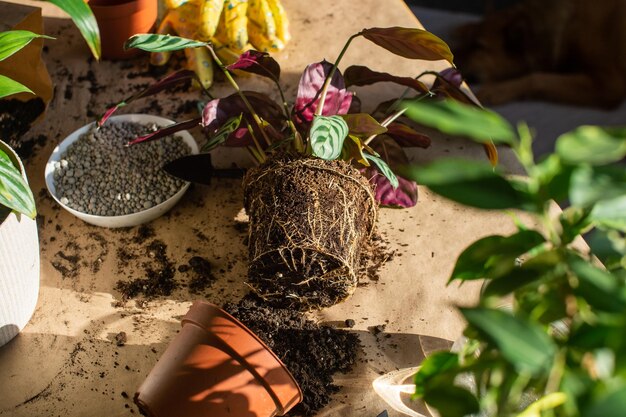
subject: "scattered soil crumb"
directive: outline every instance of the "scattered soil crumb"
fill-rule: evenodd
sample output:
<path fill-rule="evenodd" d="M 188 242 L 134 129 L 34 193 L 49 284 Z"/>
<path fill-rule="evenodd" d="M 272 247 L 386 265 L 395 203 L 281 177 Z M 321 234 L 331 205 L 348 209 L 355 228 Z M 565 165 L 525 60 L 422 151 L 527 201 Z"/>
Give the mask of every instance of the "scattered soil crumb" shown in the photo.
<path fill-rule="evenodd" d="M 267 306 L 263 301 L 252 295 L 248 295 L 237 304 L 227 304 L 224 308 L 241 321 L 265 342 L 283 362 L 295 378 L 303 392 L 303 401 L 286 415 L 292 416 L 301 415 L 310 416 L 330 402 L 332 395 L 341 388 L 333 383 L 333 375 L 338 372 L 349 372 L 355 364 L 360 346 L 358 337 L 354 334 L 327 326 L 321 326 L 306 318 L 305 314 L 292 309 L 280 309 Z"/>
<path fill-rule="evenodd" d="M 63 250 L 56 252 L 51 263 L 54 268 L 61 273 L 63 279 L 70 278 L 76 278 L 80 272 L 81 266 L 80 262 L 81 258 L 81 249 L 79 245 L 73 242 L 69 242 Z"/>
<path fill-rule="evenodd" d="M 197 238 L 200 241 L 204 242 L 208 242 L 209 240 L 209 238 L 200 230 L 196 228 L 192 229 L 192 230 L 194 234 Z"/>
<path fill-rule="evenodd" d="M 380 271 L 385 264 L 393 259 L 393 257 L 397 255 L 396 252 L 389 248 L 389 243 L 376 229 L 369 242 L 365 243 L 361 251 L 361 261 L 359 267 L 358 276 L 367 278 L 372 281 L 380 281 Z"/>
<path fill-rule="evenodd" d="M 376 336 L 385 331 L 386 325 L 382 324 L 384 325 L 380 325 L 372 326 L 368 327 L 368 329 L 372 334 L 376 335 Z"/>
<path fill-rule="evenodd" d="M 115 342 L 117 346 L 121 346 L 120 347 L 125 345 L 127 341 L 127 336 L 126 332 L 123 331 L 118 333 L 115 336 Z"/>
<path fill-rule="evenodd" d="M 193 271 L 195 275 L 191 280 L 189 284 L 189 291 L 192 293 L 197 294 L 201 293 L 209 287 L 216 281 L 216 277 L 213 275 L 210 262 L 205 258 L 198 256 L 194 256 L 189 261 L 189 268 Z"/>
<path fill-rule="evenodd" d="M 147 225 L 141 225 L 137 230 L 136 234 L 133 238 L 133 242 L 138 244 L 142 244 L 143 243 L 147 240 L 155 236 L 155 232 L 153 228 L 151 226 Z"/>
<path fill-rule="evenodd" d="M 145 277 L 134 279 L 128 282 L 119 280 L 117 283 L 115 289 L 121 292 L 123 299 L 128 299 L 133 298 L 141 294 L 149 298 L 160 296 L 169 296 L 176 287 L 178 286 L 174 279 L 175 268 L 166 253 L 167 247 L 161 240 L 153 240 L 146 248 L 150 261 L 143 263 Z"/>

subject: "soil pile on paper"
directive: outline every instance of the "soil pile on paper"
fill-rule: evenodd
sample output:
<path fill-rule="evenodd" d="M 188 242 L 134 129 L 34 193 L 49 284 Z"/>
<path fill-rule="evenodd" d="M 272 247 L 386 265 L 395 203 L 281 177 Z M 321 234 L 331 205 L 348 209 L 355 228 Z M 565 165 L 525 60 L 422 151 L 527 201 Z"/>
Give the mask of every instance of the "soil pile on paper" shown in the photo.
<path fill-rule="evenodd" d="M 281 309 L 268 306 L 255 296 L 249 295 L 236 304 L 228 304 L 224 306 L 227 311 L 242 322 L 263 340 L 282 361 L 292 374 L 303 392 L 303 401 L 295 407 L 288 415 L 311 415 L 329 403 L 332 395 L 341 388 L 333 383 L 333 375 L 338 372 L 347 372 L 351 370 L 356 361 L 360 345 L 358 337 L 354 334 L 327 326 L 321 326 L 310 320 L 302 313 L 291 309 Z"/>

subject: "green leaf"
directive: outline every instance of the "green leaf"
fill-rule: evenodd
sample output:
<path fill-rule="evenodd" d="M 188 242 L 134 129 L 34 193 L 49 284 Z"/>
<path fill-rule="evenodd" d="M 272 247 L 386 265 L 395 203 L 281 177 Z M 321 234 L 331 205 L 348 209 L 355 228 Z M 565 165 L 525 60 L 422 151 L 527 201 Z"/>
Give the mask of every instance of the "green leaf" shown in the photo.
<path fill-rule="evenodd" d="M 556 352 L 556 347 L 554 343 L 541 327 L 534 323 L 512 315 L 501 310 L 482 308 L 462 308 L 461 312 L 469 323 L 478 330 L 497 347 L 504 358 L 520 372 L 527 372 L 535 376 L 546 374 L 549 370 Z"/>
<path fill-rule="evenodd" d="M 22 84 L 7 77 L 0 74 L 0 98 L 2 98 L 10 95 L 19 93 L 26 92 L 33 94 L 35 93 L 27 87 Z"/>
<path fill-rule="evenodd" d="M 574 239 L 589 229 L 592 225 L 589 216 L 590 213 L 588 209 L 584 209 L 574 206 L 564 209 L 559 218 L 562 230 L 561 235 L 561 240 L 564 245 L 571 243 Z"/>
<path fill-rule="evenodd" d="M 99 28 L 98 27 L 97 22 L 90 8 L 84 0 L 47 0 L 67 13 L 71 18 L 79 30 L 85 40 L 93 55 L 98 60 L 101 56 L 101 49 Z"/>
<path fill-rule="evenodd" d="M 360 164 L 368 168 L 370 165 L 365 156 L 363 152 L 363 144 L 361 138 L 353 135 L 348 135 L 343 145 L 341 155 L 341 159 L 345 161 L 349 161 L 353 159 Z"/>
<path fill-rule="evenodd" d="M 453 62 L 453 56 L 447 44 L 441 39 L 429 32 L 424 30 L 415 28 L 393 27 L 387 28 L 373 28 L 365 29 L 359 33 L 367 39 L 397 55 L 410 59 L 433 60 L 440 60 L 444 59 L 451 63 Z"/>
<path fill-rule="evenodd" d="M 379 171 L 389 180 L 393 188 L 393 189 L 397 189 L 399 185 L 398 177 L 393 173 L 385 161 L 380 158 L 374 156 L 367 153 L 364 153 L 365 158 L 369 161 L 373 162 L 376 166 Z"/>
<path fill-rule="evenodd" d="M 414 382 L 416 386 L 415 397 L 421 397 L 424 395 L 425 385 L 431 377 L 438 375 L 452 369 L 458 368 L 459 363 L 459 359 L 456 353 L 445 351 L 439 351 L 429 356 L 421 363 L 420 368 L 414 377 Z"/>
<path fill-rule="evenodd" d="M 433 407 L 436 408 L 442 417 L 464 417 L 478 412 L 480 408 L 477 398 L 473 394 L 467 390 L 458 386 L 452 385 L 446 385 L 440 384 L 436 386 L 428 388 L 424 395 L 424 401 Z"/>
<path fill-rule="evenodd" d="M 569 194 L 572 205 L 583 207 L 589 206 L 601 200 L 606 200 L 621 196 L 626 194 L 626 169 L 622 166 L 600 166 L 580 165 L 575 168 L 572 174 Z"/>
<path fill-rule="evenodd" d="M 598 225 L 616 229 L 626 233 L 626 195 L 621 196 L 610 200 L 604 200 L 597 203 L 592 210 L 589 218 Z"/>
<path fill-rule="evenodd" d="M 34 197 L 28 185 L 18 170 L 10 161 L 7 155 L 0 149 L 0 204 L 9 208 L 17 212 L 22 213 L 33 219 L 36 215 L 36 211 Z"/>
<path fill-rule="evenodd" d="M 208 43 L 171 35 L 153 34 L 139 34 L 133 36 L 127 40 L 124 46 L 125 49 L 137 48 L 149 52 L 159 52 L 174 51 L 189 48 L 208 46 Z"/>
<path fill-rule="evenodd" d="M 457 261 L 451 276 L 450 281 L 455 279 L 468 280 L 497 277 L 507 273 L 514 268 L 516 259 L 533 248 L 545 242 L 545 238 L 539 233 L 533 230 L 524 230 L 507 237 L 496 235 L 483 238 L 473 243 L 462 252 Z"/>
<path fill-rule="evenodd" d="M 516 267 L 507 274 L 490 281 L 481 294 L 485 297 L 501 297 L 512 293 L 527 285 L 543 279 L 545 275 L 552 272 L 562 259 L 558 251 L 553 250 L 541 253 L 524 262 L 520 267 Z"/>
<path fill-rule="evenodd" d="M 338 158 L 341 153 L 344 141 L 348 134 L 348 126 L 341 116 L 316 116 L 314 119 L 310 129 L 310 143 L 313 155 L 326 160 L 333 160 Z"/>
<path fill-rule="evenodd" d="M 222 144 L 227 140 L 228 136 L 238 128 L 241 122 L 243 114 L 241 114 L 227 120 L 220 128 L 207 142 L 202 148 L 201 152 L 207 152 L 213 149 Z"/>
<path fill-rule="evenodd" d="M 595 229 L 589 238 L 588 242 L 593 254 L 605 265 L 608 270 L 620 270 L 624 271 L 626 268 L 626 239 L 623 233 L 616 230 L 611 230 Z"/>
<path fill-rule="evenodd" d="M 357 113 L 355 114 L 351 114 L 341 115 L 341 116 L 348 126 L 350 134 L 360 136 L 368 137 L 372 135 L 378 135 L 387 132 L 387 128 L 383 126 L 369 114 L 365 113 Z"/>
<path fill-rule="evenodd" d="M 486 209 L 527 208 L 530 202 L 530 196 L 526 193 L 515 188 L 512 183 L 496 172 L 489 164 L 480 162 L 460 159 L 442 159 L 424 167 L 410 166 L 399 168 L 398 174 L 406 178 L 411 179 L 428 187 L 436 193 L 450 199 L 469 206 Z"/>
<path fill-rule="evenodd" d="M 36 34 L 30 31 L 22 30 L 13 30 L 0 33 L 0 61 L 4 60 L 17 52 L 26 46 L 34 39 L 38 38 L 55 39 L 48 36 Z"/>
<path fill-rule="evenodd" d="M 621 386 L 620 388 L 606 395 L 597 399 L 593 402 L 589 408 L 582 413 L 582 417 L 622 417 L 626 415 L 626 386 Z"/>
<path fill-rule="evenodd" d="M 541 188 L 538 194 L 543 200 L 544 203 L 553 198 L 557 203 L 567 199 L 570 191 L 570 184 L 573 167 L 568 165 L 563 165 L 561 159 L 555 154 L 550 154 L 547 158 L 530 168 L 529 173 L 532 178 L 537 180 Z"/>
<path fill-rule="evenodd" d="M 517 140 L 513 129 L 507 121 L 494 112 L 471 105 L 465 104 L 452 100 L 435 101 L 431 100 L 407 100 L 402 103 L 402 107 L 407 109 L 405 116 L 423 125 L 435 128 L 446 134 L 464 136 L 486 145 L 492 141 L 497 144 L 502 143 L 511 145 L 515 144 Z"/>
<path fill-rule="evenodd" d="M 613 162 L 617 162 L 626 157 L 626 128 L 605 128 L 594 126 L 581 126 L 581 127 L 562 135 L 557 139 L 556 146 L 556 153 L 565 161 L 572 164 L 587 163 L 594 165 L 604 165 Z"/>
<path fill-rule="evenodd" d="M 626 311 L 626 289 L 622 286 L 618 280 L 609 273 L 592 265 L 588 262 L 576 256 L 571 256 L 568 260 L 569 266 L 578 278 L 578 285 L 573 291 L 586 301 L 594 308 L 605 311 L 618 313 Z"/>

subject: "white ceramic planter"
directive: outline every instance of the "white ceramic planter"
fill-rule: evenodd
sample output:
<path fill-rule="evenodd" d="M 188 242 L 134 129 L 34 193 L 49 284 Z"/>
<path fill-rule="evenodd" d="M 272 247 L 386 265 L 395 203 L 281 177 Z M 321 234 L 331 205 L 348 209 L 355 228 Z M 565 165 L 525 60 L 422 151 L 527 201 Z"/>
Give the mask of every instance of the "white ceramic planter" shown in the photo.
<path fill-rule="evenodd" d="M 39 245 L 36 221 L 25 216 L 12 213 L 0 224 L 0 346 L 4 345 L 18 334 L 24 327 L 30 319 L 35 309 L 38 297 L 40 274 Z M 8 154 L 10 158 L 19 164 L 20 169 L 25 177 L 24 168 L 17 156 L 4 142 L 0 141 L 0 148 Z"/>

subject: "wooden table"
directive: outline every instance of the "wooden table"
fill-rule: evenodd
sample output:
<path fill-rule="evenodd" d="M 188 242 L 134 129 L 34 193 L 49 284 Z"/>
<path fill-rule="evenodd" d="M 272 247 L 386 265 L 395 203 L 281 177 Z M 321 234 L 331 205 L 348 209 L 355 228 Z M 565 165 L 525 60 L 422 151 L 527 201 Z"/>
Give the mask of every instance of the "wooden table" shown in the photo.
<path fill-rule="evenodd" d="M 93 62 L 75 27 L 48 3 L 19 1 L 44 6 L 46 32 L 58 39 L 47 43 L 48 52 L 43 55 L 57 90 L 44 120 L 29 133 L 32 138 L 43 134 L 48 140 L 27 163 L 27 171 L 36 195 L 40 215 L 41 287 L 37 309 L 28 327 L 0 352 L 0 416 L 126 416 L 137 411 L 131 397 L 178 330 L 180 320 L 194 299 L 203 298 L 218 304 L 239 299 L 245 292 L 246 251 L 241 233 L 234 227 L 234 218 L 241 216 L 242 194 L 239 182 L 226 180 L 192 188 L 171 213 L 151 223 L 157 237 L 167 245 L 167 257 L 178 266 L 197 253 L 213 261 L 219 271 L 217 283 L 204 295 L 194 295 L 182 287 L 169 296 L 142 303 L 120 303 L 120 294 L 114 289 L 117 281 L 138 277 L 142 272 L 142 257 L 122 266 L 118 254 L 123 249 L 134 250 L 132 240 L 138 229 L 110 230 L 89 226 L 61 209 L 47 196 L 43 179 L 44 166 L 51 151 L 62 138 L 92 120 L 110 104 L 123 98 L 151 81 L 145 57 L 126 62 Z M 363 359 L 352 373 L 338 376 L 337 382 L 345 387 L 319 416 L 375 416 L 388 406 L 372 390 L 371 382 L 382 373 L 419 364 L 424 355 L 436 347 L 445 347 L 460 335 L 463 324 L 453 305 L 473 303 L 480 284 L 467 284 L 460 288 L 445 285 L 457 255 L 472 241 L 484 235 L 514 231 L 510 218 L 502 214 L 472 210 L 453 204 L 420 187 L 419 203 L 414 208 L 403 210 L 381 209 L 379 228 L 398 255 L 382 269 L 381 280 L 360 288 L 348 301 L 315 314 L 320 321 L 339 322 L 351 318 L 364 346 Z M 286 50 L 275 57 L 281 64 L 288 97 L 294 96 L 300 72 L 308 63 L 325 58 L 332 62 L 349 36 L 367 26 L 421 26 L 401 0 L 319 0 L 314 3 L 292 0 L 283 0 L 291 22 L 293 38 Z M 378 70 L 411 77 L 426 69 L 443 70 L 444 62 L 428 63 L 400 59 L 360 38 L 353 43 L 341 67 L 357 62 Z M 485 158 L 481 147 L 464 141 L 435 134 L 431 148 L 411 153 L 414 163 L 422 163 L 443 156 Z M 194 92 L 175 95 L 168 94 L 126 108 L 124 113 L 143 112 L 169 117 L 184 103 L 198 97 Z M 396 97 L 401 89 L 382 84 L 357 90 L 367 110 L 386 98 Z M 241 81 L 245 88 L 272 90 L 272 86 L 264 80 L 252 77 Z M 237 162 L 240 155 L 219 151 L 216 156 L 222 165 Z M 515 171 L 511 152 L 501 149 L 501 164 Z M 367 328 L 386 323 L 384 337 L 373 335 Z M 123 331 L 128 335 L 125 346 L 116 346 L 115 335 Z M 214 88 L 217 97 L 227 91 L 226 85 Z M 185 275 L 177 272 L 176 280 L 185 281 Z M 77 266 L 72 265 L 73 256 L 80 260 Z"/>

